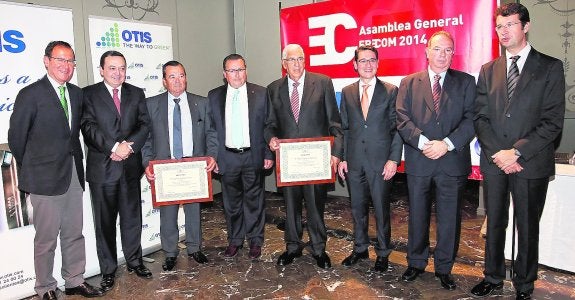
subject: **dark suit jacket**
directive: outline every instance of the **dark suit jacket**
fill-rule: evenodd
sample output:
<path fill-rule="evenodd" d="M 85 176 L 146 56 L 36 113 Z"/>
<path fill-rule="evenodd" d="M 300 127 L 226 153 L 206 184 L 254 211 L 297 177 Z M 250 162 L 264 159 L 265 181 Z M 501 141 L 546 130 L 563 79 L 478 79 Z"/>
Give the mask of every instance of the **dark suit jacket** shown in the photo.
<path fill-rule="evenodd" d="M 88 182 L 99 183 L 108 183 L 116 181 L 123 175 L 129 178 L 141 177 L 143 173 L 140 152 L 148 136 L 150 122 L 146 106 L 144 93 L 142 89 L 124 82 L 121 87 L 121 118 L 118 114 L 111 95 L 102 81 L 101 82 L 84 88 L 84 112 L 82 120 L 82 131 L 85 142 L 88 147 L 86 178 Z M 115 162 L 110 158 L 111 150 L 116 142 L 123 141 L 135 142 L 132 146 L 134 152 L 127 159 L 120 162 Z"/>
<path fill-rule="evenodd" d="M 156 96 L 147 99 L 146 103 L 151 122 L 151 131 L 145 144 L 142 150 L 142 156 L 143 168 L 147 167 L 150 160 L 171 158 L 169 135 L 169 131 L 172 126 L 168 122 L 168 93 L 165 92 Z M 191 93 L 187 93 L 188 104 L 193 125 L 192 129 L 193 143 L 193 156 L 211 156 L 215 159 L 217 156 L 217 138 L 216 133 L 208 119 L 208 113 L 209 107 L 206 98 Z"/>
<path fill-rule="evenodd" d="M 521 156 L 517 161 L 524 169 L 516 175 L 529 179 L 542 178 L 551 176 L 555 174 L 554 155 L 555 151 L 554 142 L 561 132 L 563 127 L 565 106 L 565 82 L 562 61 L 541 53 L 532 48 L 528 55 L 510 104 L 507 100 L 506 73 L 506 57 L 502 56 L 484 65 L 481 69 L 478 80 L 474 122 L 477 135 L 481 145 L 481 171 L 488 174 L 504 174 L 492 161 L 491 156 L 501 150 L 514 148 L 520 151 Z"/>
<path fill-rule="evenodd" d="M 332 149 L 332 155 L 342 159 L 343 145 L 343 132 L 341 128 L 341 119 L 335 98 L 335 93 L 332 81 L 329 77 L 321 74 L 305 71 L 305 79 L 298 123 L 296 123 L 291 108 L 287 75 L 273 82 L 267 87 L 268 91 L 269 111 L 264 133 L 267 144 L 274 137 L 281 139 L 334 136 L 335 140 Z"/>
<path fill-rule="evenodd" d="M 250 137 L 250 153 L 255 169 L 263 169 L 264 159 L 273 159 L 273 155 L 266 143 L 264 139 L 263 131 L 266 119 L 267 107 L 266 89 L 258 85 L 247 82 L 246 84 L 248 100 L 249 133 Z M 227 88 L 226 84 L 212 90 L 208 94 L 208 100 L 211 110 L 210 119 L 217 133 L 219 147 L 218 160 L 218 166 L 221 174 L 225 173 L 228 164 L 227 160 L 232 159 L 229 154 L 225 149 L 226 132 L 225 123 L 225 108 Z"/>
<path fill-rule="evenodd" d="M 378 79 L 374 89 L 374 94 L 370 103 L 367 120 L 364 120 L 360 102 L 359 81 L 342 88 L 340 109 L 342 125 L 344 132 L 344 160 L 348 162 L 348 170 L 359 170 L 362 165 L 367 165 L 373 171 L 381 173 L 387 160 L 392 160 L 399 163 L 401 159 L 403 142 L 396 128 L 396 99 L 398 88 L 388 83 L 383 82 Z M 366 159 L 368 164 L 363 163 Z"/>
<path fill-rule="evenodd" d="M 471 164 L 469 144 L 474 137 L 473 118 L 473 110 L 476 93 L 476 88 L 474 76 L 450 68 L 446 73 L 441 93 L 439 115 L 435 113 L 433 102 L 432 90 L 429 75 L 427 69 L 405 77 L 401 82 L 397 98 L 397 124 L 399 132 L 405 142 L 405 169 L 407 174 L 418 176 L 429 176 L 438 167 L 450 176 L 464 176 L 469 174 L 471 170 Z M 436 160 L 429 159 L 417 148 L 421 133 L 430 140 L 442 140 L 447 136 L 454 145 L 455 149 L 447 152 L 444 156 Z"/>
<path fill-rule="evenodd" d="M 70 83 L 66 84 L 69 95 L 70 108 L 72 120 L 70 128 L 58 96 L 46 75 L 42 79 L 23 88 L 17 95 L 13 112 L 11 116 L 8 137 L 9 147 L 19 167 L 18 177 L 20 190 L 34 194 L 52 196 L 65 194 L 71 180 L 72 156 L 74 160 L 80 184 L 84 187 L 83 153 L 79 139 L 80 123 L 82 112 L 82 89 Z"/>

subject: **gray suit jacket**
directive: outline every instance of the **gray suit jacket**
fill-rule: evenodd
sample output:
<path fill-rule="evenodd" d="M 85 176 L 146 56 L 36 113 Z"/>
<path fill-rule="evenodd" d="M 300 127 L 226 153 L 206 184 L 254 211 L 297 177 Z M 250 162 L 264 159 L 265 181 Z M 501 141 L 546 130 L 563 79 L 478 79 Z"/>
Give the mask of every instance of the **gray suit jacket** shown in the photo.
<path fill-rule="evenodd" d="M 338 109 L 333 84 L 330 78 L 321 74 L 306 71 L 298 124 L 296 123 L 291 108 L 287 75 L 279 79 L 268 85 L 268 98 L 269 110 L 264 133 L 267 144 L 274 137 L 281 139 L 333 136 L 335 140 L 332 149 L 332 155 L 341 159 L 343 150 L 343 132 L 341 126 L 341 118 Z"/>
<path fill-rule="evenodd" d="M 435 113 L 433 102 L 432 89 L 427 69 L 405 77 L 401 82 L 397 98 L 397 124 L 399 132 L 405 142 L 405 169 L 407 174 L 418 176 L 429 176 L 438 167 L 450 176 L 467 176 L 471 170 L 471 162 L 469 144 L 474 137 L 473 116 L 473 111 L 476 92 L 475 78 L 466 73 L 451 69 L 446 73 L 441 93 L 439 115 Z M 428 159 L 418 148 L 419 139 L 421 134 L 425 135 L 429 140 L 442 140 L 447 136 L 454 145 L 455 149 L 447 152 L 444 156 L 436 160 Z"/>
<path fill-rule="evenodd" d="M 506 57 L 502 56 L 484 65 L 481 69 L 478 80 L 474 122 L 478 138 L 481 144 L 481 172 L 491 174 L 504 174 L 492 161 L 491 156 L 500 150 L 514 148 L 520 151 L 521 155 L 517 162 L 523 167 L 523 171 L 515 174 L 520 177 L 531 179 L 548 177 L 554 175 L 555 171 L 554 156 L 555 151 L 554 142 L 560 134 L 563 128 L 565 107 L 565 81 L 562 61 L 541 53 L 532 48 L 528 55 L 511 101 L 507 102 L 506 71 Z"/>
<path fill-rule="evenodd" d="M 392 160 L 399 163 L 401 159 L 403 142 L 396 128 L 396 99 L 398 88 L 388 83 L 383 82 L 378 79 L 375 86 L 373 96 L 369 107 L 367 120 L 364 120 L 360 102 L 359 87 L 359 81 L 346 86 L 342 90 L 340 109 L 342 122 L 342 127 L 344 131 L 344 160 L 348 162 L 348 170 L 359 170 L 366 159 L 371 170 L 381 173 L 386 162 Z"/>
<path fill-rule="evenodd" d="M 146 99 L 146 104 L 151 121 L 151 130 L 142 150 L 142 161 L 144 168 L 147 167 L 150 160 L 171 159 L 169 132 L 171 126 L 168 122 L 168 92 L 163 93 Z M 218 143 L 216 133 L 208 117 L 209 106 L 206 98 L 187 92 L 188 103 L 193 124 L 192 132 L 193 136 L 193 156 L 210 156 L 216 159 Z"/>

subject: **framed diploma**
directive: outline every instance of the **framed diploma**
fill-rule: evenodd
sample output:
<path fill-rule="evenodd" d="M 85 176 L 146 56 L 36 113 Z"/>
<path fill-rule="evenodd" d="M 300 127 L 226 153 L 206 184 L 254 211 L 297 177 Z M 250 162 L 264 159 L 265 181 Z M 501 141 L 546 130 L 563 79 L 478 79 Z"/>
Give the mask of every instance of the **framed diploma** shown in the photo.
<path fill-rule="evenodd" d="M 207 202 L 213 200 L 213 196 L 211 176 L 211 172 L 206 172 L 208 161 L 208 157 L 193 157 L 188 158 L 165 160 L 156 160 L 148 162 L 155 176 L 155 180 L 151 184 L 152 199 L 154 207 L 166 205 L 182 204 L 200 202 Z"/>
<path fill-rule="evenodd" d="M 276 179 L 278 187 L 310 184 L 331 183 L 335 182 L 335 173 L 331 167 L 331 148 L 335 139 L 331 136 L 329 137 L 290 139 L 279 139 L 280 147 L 276 152 Z"/>

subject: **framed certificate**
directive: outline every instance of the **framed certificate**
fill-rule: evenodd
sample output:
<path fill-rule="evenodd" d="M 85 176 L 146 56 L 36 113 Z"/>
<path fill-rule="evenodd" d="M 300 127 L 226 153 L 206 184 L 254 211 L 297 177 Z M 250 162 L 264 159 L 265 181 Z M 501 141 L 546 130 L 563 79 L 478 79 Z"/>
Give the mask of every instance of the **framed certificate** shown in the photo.
<path fill-rule="evenodd" d="M 155 180 L 151 184 L 152 199 L 154 207 L 169 205 L 212 201 L 213 197 L 211 173 L 206 171 L 208 161 L 208 157 L 194 157 L 188 158 L 165 160 L 156 160 L 148 162 L 155 176 Z"/>
<path fill-rule="evenodd" d="M 290 139 L 279 139 L 280 147 L 276 152 L 276 178 L 278 187 L 310 184 L 331 183 L 335 182 L 335 173 L 331 166 L 331 148 L 335 139 L 331 136 L 329 137 Z"/>

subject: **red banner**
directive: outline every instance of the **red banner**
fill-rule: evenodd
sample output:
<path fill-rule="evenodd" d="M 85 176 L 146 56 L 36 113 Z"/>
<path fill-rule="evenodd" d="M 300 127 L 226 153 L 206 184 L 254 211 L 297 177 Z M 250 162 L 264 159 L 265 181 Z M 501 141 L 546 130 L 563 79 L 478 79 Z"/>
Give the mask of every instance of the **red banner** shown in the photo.
<path fill-rule="evenodd" d="M 455 52 L 452 68 L 470 73 L 478 73 L 482 65 L 499 55 L 499 48 L 493 25 L 493 13 L 497 5 L 497 0 L 454 1 L 450 0 L 399 0 L 389 1 L 361 0 L 334 0 L 282 9 L 280 17 L 282 50 L 285 45 L 293 43 L 300 44 L 305 50 L 308 70 L 325 74 L 333 78 L 352 78 L 357 77 L 352 64 L 355 49 L 360 45 L 374 45 L 379 51 L 379 76 L 402 76 L 425 69 L 427 65 L 424 51 L 429 37 L 436 31 L 443 30 L 450 32 L 455 39 Z"/>

